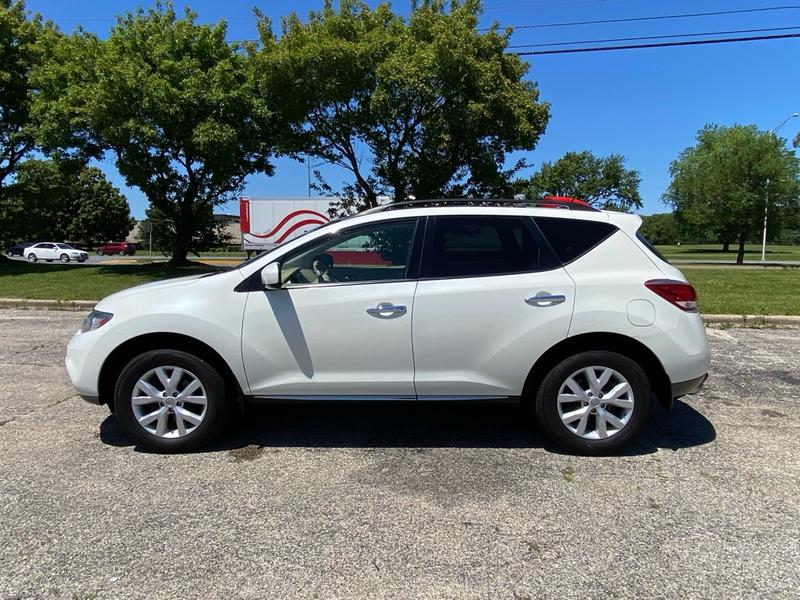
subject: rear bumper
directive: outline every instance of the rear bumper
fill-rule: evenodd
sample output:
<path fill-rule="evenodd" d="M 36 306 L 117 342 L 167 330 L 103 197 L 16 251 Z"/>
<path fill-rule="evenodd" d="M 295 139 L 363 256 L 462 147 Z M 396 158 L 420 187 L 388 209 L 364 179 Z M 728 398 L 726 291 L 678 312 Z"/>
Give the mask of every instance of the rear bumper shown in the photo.
<path fill-rule="evenodd" d="M 702 387 L 708 376 L 707 372 L 701 376 L 687 381 L 672 383 L 671 388 L 672 398 L 676 398 L 697 393 Z"/>

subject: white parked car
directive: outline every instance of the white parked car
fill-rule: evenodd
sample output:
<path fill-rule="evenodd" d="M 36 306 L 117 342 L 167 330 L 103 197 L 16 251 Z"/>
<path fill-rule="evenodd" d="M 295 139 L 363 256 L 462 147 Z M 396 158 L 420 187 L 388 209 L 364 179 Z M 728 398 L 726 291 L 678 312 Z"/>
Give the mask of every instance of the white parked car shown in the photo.
<path fill-rule="evenodd" d="M 67 244 L 61 243 L 41 242 L 25 248 L 22 255 L 30 262 L 34 263 L 40 260 L 51 262 L 58 260 L 66 264 L 72 260 L 82 263 L 88 259 L 88 254 L 84 251 L 79 250 Z"/>
<path fill-rule="evenodd" d="M 614 452 L 632 441 L 646 424 L 652 396 L 668 408 L 676 397 L 698 391 L 705 380 L 710 358 L 693 287 L 637 233 L 640 217 L 613 212 L 523 206 L 517 203 L 428 201 L 395 204 L 329 224 L 224 273 L 175 279 L 131 288 L 99 302 L 69 344 L 65 362 L 74 387 L 88 401 L 109 405 L 128 432 L 145 448 L 171 452 L 202 447 L 219 433 L 229 412 L 238 402 L 369 400 L 521 401 L 530 407 L 541 429 L 563 448 L 582 453 Z"/>

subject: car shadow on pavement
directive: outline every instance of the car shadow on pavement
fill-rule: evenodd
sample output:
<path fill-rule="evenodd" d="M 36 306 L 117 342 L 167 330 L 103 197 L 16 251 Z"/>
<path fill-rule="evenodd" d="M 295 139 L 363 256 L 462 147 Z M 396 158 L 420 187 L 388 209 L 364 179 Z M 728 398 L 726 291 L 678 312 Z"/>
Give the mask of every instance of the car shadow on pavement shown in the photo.
<path fill-rule="evenodd" d="M 549 452 L 564 453 L 537 430 L 529 413 L 520 406 L 506 405 L 401 403 L 395 404 L 306 403 L 293 405 L 248 406 L 244 415 L 237 415 L 219 441 L 201 451 L 207 452 L 236 450 L 250 446 L 265 448 L 296 447 L 323 448 L 405 448 L 414 447 L 437 448 L 542 448 Z M 707 444 L 716 438 L 715 428 L 701 413 L 682 401 L 676 401 L 673 410 L 669 413 L 654 403 L 652 408 L 650 422 L 639 439 L 624 451 L 625 455 L 649 454 L 661 449 L 675 450 Z M 104 443 L 114 446 L 133 446 L 135 442 L 125 434 L 114 415 L 110 415 L 100 426 L 100 438 Z"/>

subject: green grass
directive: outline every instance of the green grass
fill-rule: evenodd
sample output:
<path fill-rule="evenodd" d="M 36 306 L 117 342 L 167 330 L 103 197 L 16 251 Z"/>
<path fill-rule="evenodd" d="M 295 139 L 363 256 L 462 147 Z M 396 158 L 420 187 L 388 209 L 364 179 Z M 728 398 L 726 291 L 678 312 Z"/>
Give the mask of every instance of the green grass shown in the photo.
<path fill-rule="evenodd" d="M 69 300 L 96 300 L 125 288 L 156 280 L 217 270 L 213 266 L 201 265 L 179 268 L 170 267 L 163 263 L 128 265 L 108 265 L 94 266 L 31 264 L 19 261 L 0 261 L 0 297 L 15 298 Z M 701 311 L 708 314 L 777 314 L 800 315 L 800 268 L 726 267 L 704 267 L 683 265 L 684 272 L 698 291 Z"/>
<path fill-rule="evenodd" d="M 0 260 L 0 297 L 11 298 L 68 300 L 97 300 L 122 289 L 151 281 L 199 273 L 214 271 L 214 267 L 203 265 L 184 267 L 170 267 L 163 263 L 136 265 L 111 265 L 89 266 L 51 264 L 31 264 L 19 261 L 10 261 Z"/>
<path fill-rule="evenodd" d="M 697 291 L 701 313 L 712 314 L 796 315 L 800 315 L 800 268 L 725 267 L 721 268 L 691 267 L 684 265 L 682 270 Z"/>
<path fill-rule="evenodd" d="M 692 260 L 722 260 L 735 262 L 738 249 L 732 244 L 729 252 L 723 252 L 721 245 L 660 245 L 657 249 L 671 261 Z M 800 261 L 800 246 L 767 245 L 766 261 L 776 261 L 791 260 Z M 761 246 L 756 244 L 747 244 L 745 248 L 745 260 L 761 260 Z"/>

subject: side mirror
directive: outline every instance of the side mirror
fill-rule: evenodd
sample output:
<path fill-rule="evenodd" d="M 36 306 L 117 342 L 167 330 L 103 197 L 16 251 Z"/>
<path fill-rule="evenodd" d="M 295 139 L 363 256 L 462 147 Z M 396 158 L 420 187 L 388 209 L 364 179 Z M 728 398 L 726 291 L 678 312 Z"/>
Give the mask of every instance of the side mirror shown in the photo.
<path fill-rule="evenodd" d="M 280 262 L 273 262 L 264 267 L 261 271 L 261 281 L 263 286 L 268 289 L 272 289 L 279 288 L 281 284 L 281 277 Z"/>

